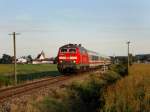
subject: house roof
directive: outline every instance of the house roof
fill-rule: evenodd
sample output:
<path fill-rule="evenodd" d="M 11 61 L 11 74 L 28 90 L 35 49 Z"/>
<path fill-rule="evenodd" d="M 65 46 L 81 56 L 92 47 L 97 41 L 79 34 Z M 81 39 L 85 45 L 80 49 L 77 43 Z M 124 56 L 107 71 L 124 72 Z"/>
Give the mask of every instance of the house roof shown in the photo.
<path fill-rule="evenodd" d="M 36 59 L 40 59 L 41 55 L 42 56 L 45 58 L 45 54 L 43 50 L 40 54 L 38 54 Z"/>

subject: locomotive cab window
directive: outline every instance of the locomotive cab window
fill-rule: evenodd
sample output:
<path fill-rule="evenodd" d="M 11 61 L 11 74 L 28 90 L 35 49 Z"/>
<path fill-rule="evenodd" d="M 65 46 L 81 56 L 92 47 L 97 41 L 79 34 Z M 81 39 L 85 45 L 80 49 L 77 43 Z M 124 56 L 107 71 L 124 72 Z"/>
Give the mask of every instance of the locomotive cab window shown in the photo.
<path fill-rule="evenodd" d="M 61 51 L 63 53 L 67 52 L 67 49 L 66 48 L 62 48 Z"/>
<path fill-rule="evenodd" d="M 68 52 L 72 53 L 76 53 L 76 49 L 72 48 L 68 50 L 70 51 Z"/>

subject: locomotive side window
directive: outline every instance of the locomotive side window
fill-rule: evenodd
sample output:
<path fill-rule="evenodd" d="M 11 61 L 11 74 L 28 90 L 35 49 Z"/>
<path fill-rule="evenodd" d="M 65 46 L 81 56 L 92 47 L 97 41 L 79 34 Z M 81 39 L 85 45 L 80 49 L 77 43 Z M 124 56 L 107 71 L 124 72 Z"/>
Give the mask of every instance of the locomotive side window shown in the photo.
<path fill-rule="evenodd" d="M 63 53 L 67 52 L 67 49 L 66 48 L 62 48 L 61 51 Z"/>
<path fill-rule="evenodd" d="M 76 53 L 76 49 L 71 48 L 70 50 L 69 48 L 69 52 L 72 53 Z"/>

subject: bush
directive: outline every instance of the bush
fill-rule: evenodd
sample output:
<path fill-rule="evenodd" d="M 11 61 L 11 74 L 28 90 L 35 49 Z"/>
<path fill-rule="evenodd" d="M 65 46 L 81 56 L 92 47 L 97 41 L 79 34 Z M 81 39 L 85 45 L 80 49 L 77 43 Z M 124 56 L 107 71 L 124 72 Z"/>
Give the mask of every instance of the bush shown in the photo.
<path fill-rule="evenodd" d="M 103 107 L 105 103 L 103 95 L 104 87 L 104 83 L 105 85 L 104 81 L 100 80 L 91 79 L 90 81 L 85 83 L 86 84 L 72 84 L 69 88 L 69 92 L 68 90 L 69 95 L 68 100 L 67 99 L 69 105 L 70 111 L 71 112 L 96 112 L 99 108 L 103 108 Z"/>
<path fill-rule="evenodd" d="M 66 107 L 65 103 L 62 102 L 56 99 L 48 97 L 45 98 L 45 99 L 37 104 L 36 107 L 38 107 L 39 111 L 42 112 L 69 112 Z"/>
<path fill-rule="evenodd" d="M 111 68 L 112 71 L 116 72 L 122 76 L 124 76 L 128 75 L 128 69 L 126 65 L 120 64 L 115 64 L 117 65 L 112 65 Z"/>
<path fill-rule="evenodd" d="M 105 75 L 102 77 L 104 81 L 105 80 L 107 83 L 107 84 L 111 84 L 116 82 L 117 80 L 121 78 L 121 76 L 117 73 L 113 71 L 109 71 L 103 74 Z"/>

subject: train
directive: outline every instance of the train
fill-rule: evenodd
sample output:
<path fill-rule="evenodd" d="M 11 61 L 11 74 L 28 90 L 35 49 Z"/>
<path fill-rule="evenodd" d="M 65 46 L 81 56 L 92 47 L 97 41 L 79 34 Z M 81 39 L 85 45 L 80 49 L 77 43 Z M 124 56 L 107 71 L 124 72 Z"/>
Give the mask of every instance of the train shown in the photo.
<path fill-rule="evenodd" d="M 61 46 L 58 51 L 57 60 L 58 58 L 57 67 L 59 72 L 62 73 L 70 73 L 74 72 L 87 71 L 91 69 L 98 68 L 104 66 L 109 66 L 111 64 L 111 60 L 110 57 L 102 55 L 99 54 L 99 53 L 92 51 L 89 50 L 85 48 L 80 44 L 67 44 L 62 46 Z"/>

